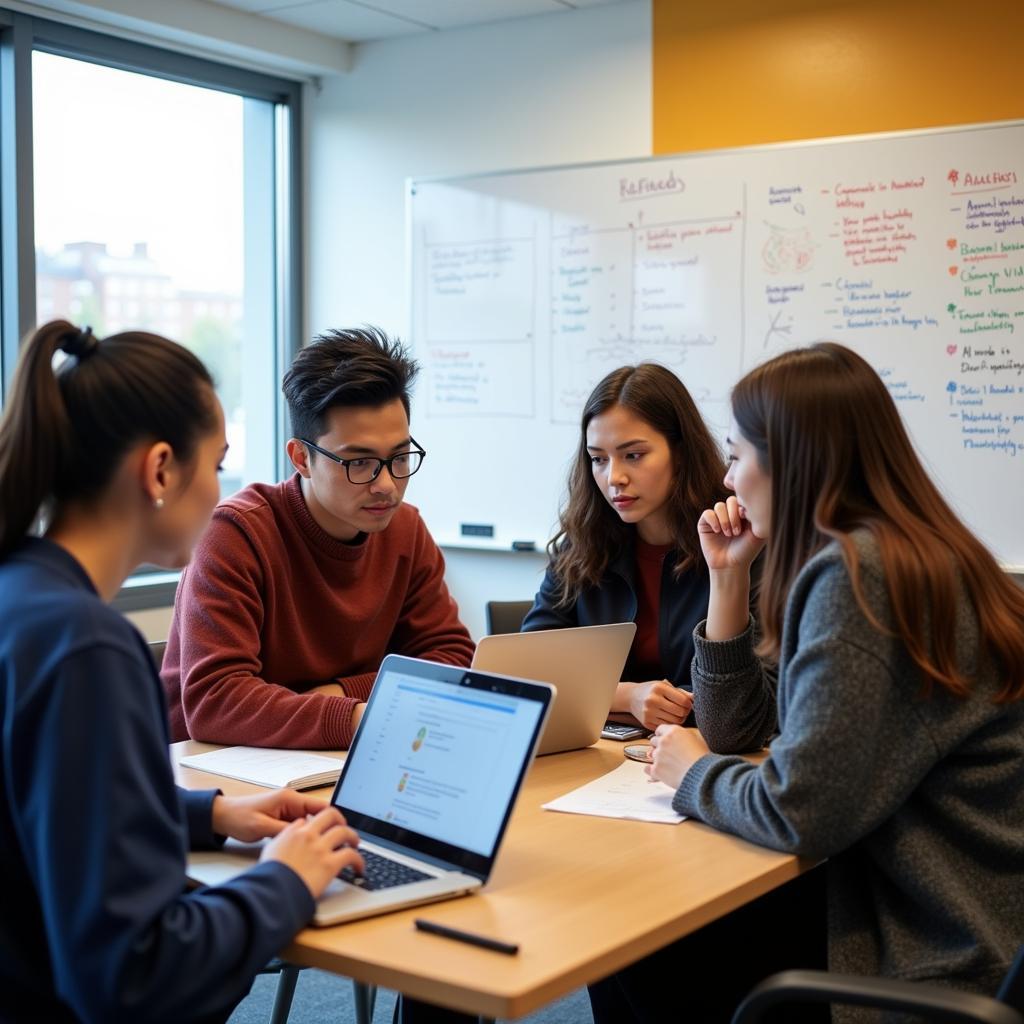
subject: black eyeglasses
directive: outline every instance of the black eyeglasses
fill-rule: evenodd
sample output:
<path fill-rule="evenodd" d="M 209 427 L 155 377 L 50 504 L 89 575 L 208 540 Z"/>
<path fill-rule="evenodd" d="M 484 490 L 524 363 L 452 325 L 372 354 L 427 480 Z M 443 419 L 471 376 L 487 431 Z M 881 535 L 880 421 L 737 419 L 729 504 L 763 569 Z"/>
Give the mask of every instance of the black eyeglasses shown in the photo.
<path fill-rule="evenodd" d="M 386 466 L 393 479 L 405 479 L 418 472 L 426 453 L 410 436 L 410 444 L 415 446 L 413 450 L 397 454 L 385 459 L 374 457 L 360 457 L 349 459 L 342 458 L 304 438 L 297 438 L 301 443 L 336 463 L 344 467 L 349 481 L 354 484 L 367 484 L 373 482 Z"/>

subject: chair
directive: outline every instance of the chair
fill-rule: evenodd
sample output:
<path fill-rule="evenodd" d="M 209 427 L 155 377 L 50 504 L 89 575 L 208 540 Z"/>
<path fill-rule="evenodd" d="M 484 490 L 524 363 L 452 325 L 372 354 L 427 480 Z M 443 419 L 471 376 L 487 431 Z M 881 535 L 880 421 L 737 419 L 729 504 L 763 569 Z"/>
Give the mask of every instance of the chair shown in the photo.
<path fill-rule="evenodd" d="M 485 606 L 487 631 L 488 635 L 516 633 L 520 632 L 523 620 L 533 605 L 533 601 L 488 601 Z"/>
<path fill-rule="evenodd" d="M 1024 1024 L 1024 946 L 1022 946 L 994 998 L 960 991 L 935 984 L 834 974 L 821 971 L 785 971 L 767 978 L 751 991 L 735 1012 L 731 1024 L 755 1024 L 767 1010 L 788 1002 L 820 1002 L 862 1006 L 913 1014 L 931 1021 L 974 1022 L 981 1024 Z"/>
<path fill-rule="evenodd" d="M 150 641 L 148 645 L 158 674 L 162 666 L 162 661 L 167 645 L 167 641 Z"/>
<path fill-rule="evenodd" d="M 287 1024 L 299 972 L 305 968 L 275 958 L 259 971 L 261 975 L 278 974 L 279 978 L 269 1024 Z M 353 981 L 357 1024 L 369 1024 L 372 1018 L 376 995 L 376 986 Z M 164 654 L 167 646 L 166 641 L 149 641 L 149 647 L 156 669 L 160 671 Z"/>

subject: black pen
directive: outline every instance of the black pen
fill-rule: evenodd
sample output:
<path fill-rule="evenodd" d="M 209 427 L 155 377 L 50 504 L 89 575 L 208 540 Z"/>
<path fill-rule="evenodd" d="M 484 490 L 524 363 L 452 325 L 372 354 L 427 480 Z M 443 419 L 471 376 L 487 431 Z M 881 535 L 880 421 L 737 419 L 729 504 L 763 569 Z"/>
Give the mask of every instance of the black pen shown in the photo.
<path fill-rule="evenodd" d="M 415 919 L 415 926 L 418 930 L 427 932 L 460 941 L 473 945 L 510 955 L 515 955 L 519 949 L 518 944 L 508 943 L 423 919 Z"/>

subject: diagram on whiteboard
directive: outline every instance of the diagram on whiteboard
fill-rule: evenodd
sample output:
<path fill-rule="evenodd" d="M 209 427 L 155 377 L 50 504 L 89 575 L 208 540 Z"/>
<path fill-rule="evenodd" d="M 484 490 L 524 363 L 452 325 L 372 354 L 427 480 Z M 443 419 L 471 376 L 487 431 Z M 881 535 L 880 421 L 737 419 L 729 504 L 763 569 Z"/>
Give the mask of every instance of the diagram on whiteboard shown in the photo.
<path fill-rule="evenodd" d="M 423 301 L 419 334 L 426 349 L 424 363 L 428 413 L 444 417 L 502 416 L 520 418 L 534 416 L 535 325 L 537 313 L 536 278 L 536 227 L 528 215 L 517 217 L 492 202 L 484 209 L 477 208 L 474 216 L 486 218 L 477 234 L 423 232 L 419 248 L 423 256 L 420 270 Z M 493 225 L 486 223 L 488 212 L 496 219 Z"/>
<path fill-rule="evenodd" d="M 763 269 L 769 274 L 801 273 L 810 270 L 816 245 L 809 229 L 805 226 L 788 228 L 765 222 L 769 232 L 769 236 L 762 249 Z"/>
<path fill-rule="evenodd" d="M 633 211 L 627 221 L 617 225 L 585 223 L 570 224 L 552 233 L 550 248 L 550 416 L 552 423 L 573 423 L 579 419 L 580 393 L 587 393 L 605 374 L 622 365 L 653 359 L 673 369 L 684 380 L 690 373 L 701 382 L 714 367 L 728 365 L 718 347 L 721 333 L 739 334 L 737 295 L 742 264 L 743 210 L 734 208 L 724 215 L 666 218 L 664 209 Z M 735 281 L 734 295 L 710 288 L 711 281 Z"/>

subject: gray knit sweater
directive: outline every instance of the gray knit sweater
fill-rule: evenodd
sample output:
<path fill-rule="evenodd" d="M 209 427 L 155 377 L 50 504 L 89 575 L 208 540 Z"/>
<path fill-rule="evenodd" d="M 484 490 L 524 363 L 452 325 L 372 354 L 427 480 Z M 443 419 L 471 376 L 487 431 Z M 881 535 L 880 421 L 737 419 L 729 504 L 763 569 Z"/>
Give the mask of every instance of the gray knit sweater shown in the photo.
<path fill-rule="evenodd" d="M 720 644 L 705 640 L 703 622 L 695 629 L 694 692 L 697 722 L 714 751 L 737 751 L 765 741 L 777 730 L 768 759 L 756 767 L 736 756 L 707 755 L 688 771 L 673 800 L 676 810 L 756 843 L 815 859 L 828 858 L 829 966 L 839 972 L 939 981 L 992 994 L 1024 936 L 1024 702 L 998 706 L 990 701 L 1000 682 L 992 665 L 979 662 L 976 616 L 965 591 L 960 594 L 956 633 L 961 668 L 977 683 L 972 697 L 961 701 L 937 686 L 929 699 L 922 695 L 921 676 L 902 644 L 872 627 L 857 605 L 838 544 L 832 544 L 809 561 L 793 584 L 785 612 L 776 695 L 753 651 L 752 631 Z M 863 593 L 881 623 L 893 622 L 875 541 L 866 532 L 857 534 Z M 833 1019 L 845 1021 L 877 1020 L 865 1011 L 843 1007 Z"/>

